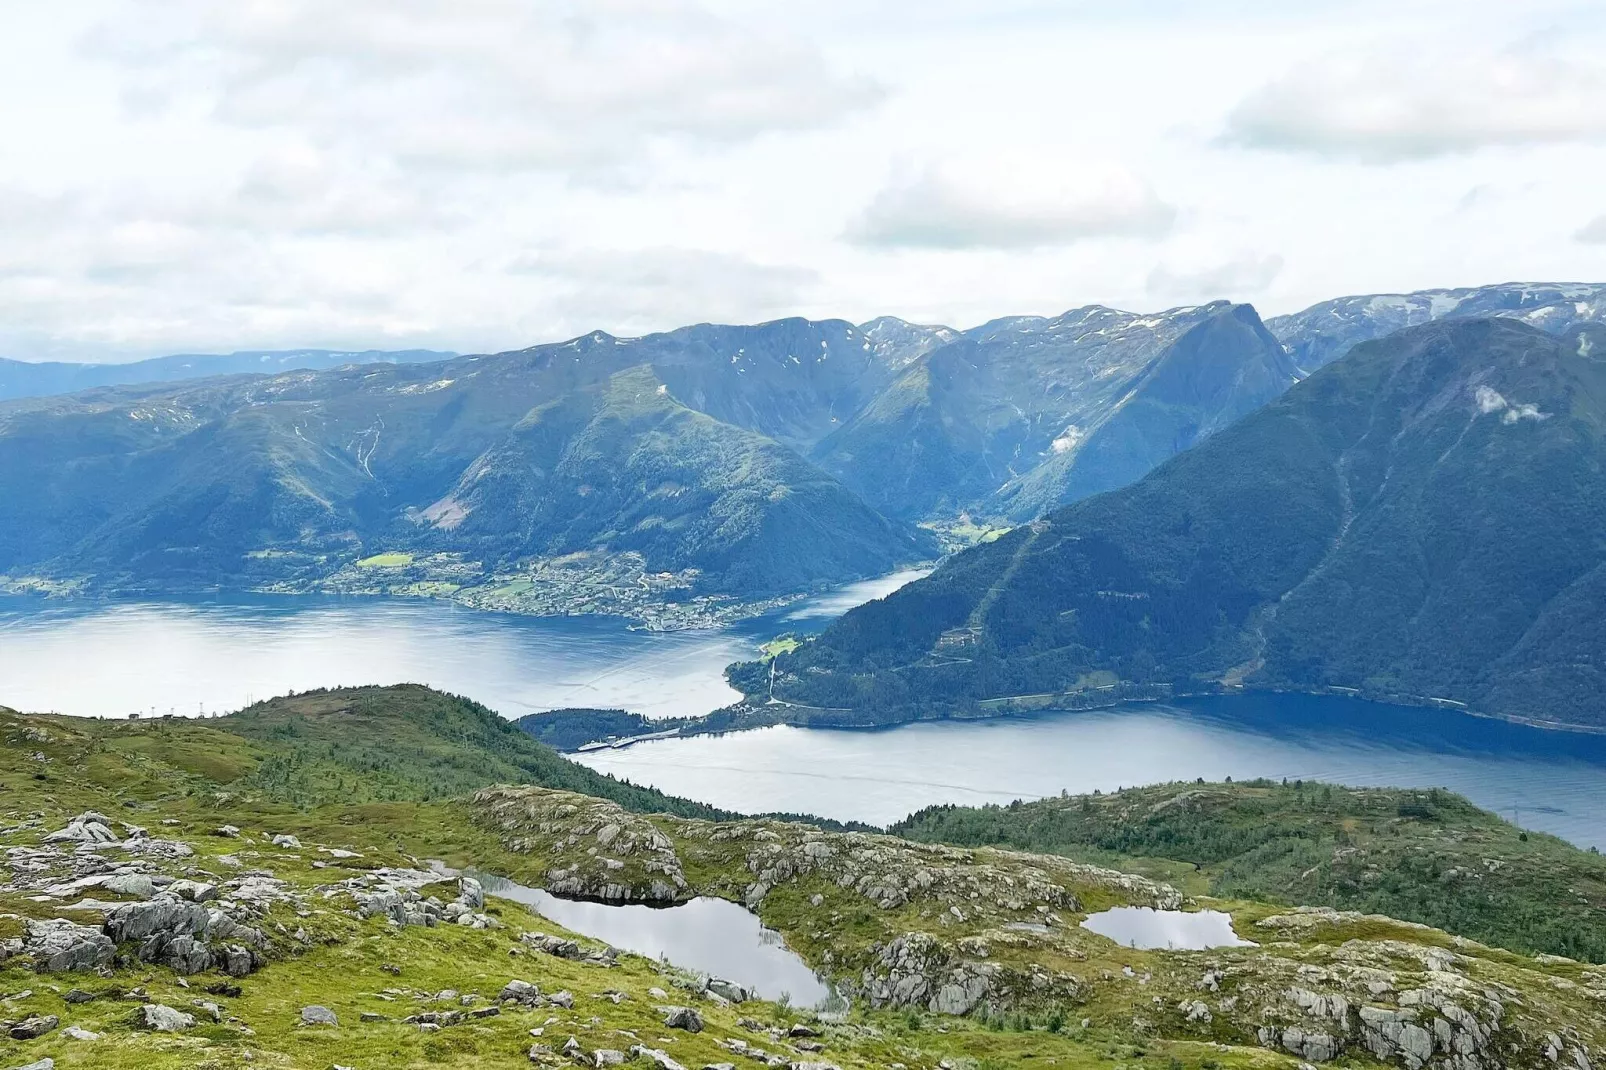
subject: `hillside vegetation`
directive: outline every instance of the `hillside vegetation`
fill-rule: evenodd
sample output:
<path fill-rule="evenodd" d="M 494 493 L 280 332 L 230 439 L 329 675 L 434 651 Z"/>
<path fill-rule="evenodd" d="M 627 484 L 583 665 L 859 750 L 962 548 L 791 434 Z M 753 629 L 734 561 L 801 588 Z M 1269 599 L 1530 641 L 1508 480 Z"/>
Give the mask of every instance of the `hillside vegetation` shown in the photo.
<path fill-rule="evenodd" d="M 935 553 L 935 539 L 910 525 L 889 521 L 768 433 L 790 437 L 874 380 L 881 359 L 828 325 L 787 321 L 758 328 L 685 332 L 626 341 L 603 335 L 493 356 L 124 387 L 0 404 L 0 574 L 88 579 L 98 589 L 159 591 L 252 587 L 314 590 L 351 566 L 394 552 L 420 556 L 411 591 L 451 595 L 465 588 L 504 586 L 539 562 L 589 552 L 637 561 L 648 574 L 680 573 L 682 595 L 768 596 L 876 575 Z M 371 566 L 340 588 L 382 586 Z M 612 583 L 604 566 L 577 586 Z M 708 334 L 736 353 L 710 352 Z M 808 365 L 788 353 L 807 342 Z"/>
<path fill-rule="evenodd" d="M 1546 834 L 1525 832 L 1451 792 L 1341 787 L 1323 783 L 1182 783 L 981 808 L 942 806 L 923 809 L 888 830 L 921 841 L 1059 853 L 1159 875 L 1212 895 L 1377 913 L 1423 923 L 1526 953 L 1549 953 L 1606 963 L 1606 858 Z"/>
<path fill-rule="evenodd" d="M 459 796 L 494 783 L 537 784 L 610 799 L 632 810 L 672 812 L 692 816 L 719 816 L 722 811 L 624 782 L 573 763 L 481 704 L 415 684 L 316 691 L 262 701 L 237 713 L 198 722 L 175 719 L 146 722 L 133 733 L 113 722 L 88 722 L 85 729 L 112 747 L 154 735 L 170 755 L 196 754 L 197 771 L 212 780 L 302 806 L 390 801 L 424 801 Z"/>
<path fill-rule="evenodd" d="M 298 697 L 257 711 L 239 735 L 210 722 L 106 722 L 0 713 L 0 842 L 10 865 L 0 880 L 0 990 L 5 993 L 0 1065 L 166 1069 L 319 1066 L 489 1068 L 577 1065 L 661 1068 L 776 1064 L 794 1070 L 998 1070 L 1026 1065 L 1143 1070 L 1292 1070 L 1310 1061 L 1414 1070 L 1580 1067 L 1606 1057 L 1606 971 L 1569 960 L 1528 958 L 1391 918 L 1183 896 L 1164 883 L 1050 855 L 930 844 L 772 820 L 711 820 L 633 811 L 601 798 L 533 786 L 492 787 L 453 800 L 360 802 L 402 789 L 392 765 L 407 767 L 415 791 L 454 753 L 512 754 L 467 714 L 403 694 L 387 719 L 378 694 Z M 748 997 L 706 977 L 580 939 L 525 908 L 428 869 L 427 858 L 507 875 L 526 884 L 609 901 L 671 903 L 712 895 L 744 902 L 851 1001 L 834 1015 Z M 1081 926 L 1089 915 L 1112 907 L 1219 909 L 1251 944 L 1196 951 L 1131 948 Z M 299 749 L 344 779 L 345 800 L 309 806 L 252 772 Z M 406 736 L 363 757 L 328 744 L 382 727 Z"/>
<path fill-rule="evenodd" d="M 1251 416 L 1175 458 L 1132 487 L 1087 499 L 951 558 L 931 576 L 845 615 L 816 639 L 775 660 L 775 697 L 801 705 L 873 711 L 883 720 L 1073 701 L 1092 688 L 1136 687 L 1158 695 L 1258 687 L 1342 691 L 1386 700 L 1446 704 L 1547 723 L 1606 725 L 1606 543 L 1606 359 L 1512 319 L 1433 323 L 1359 346 Z M 752 697 L 769 694 L 767 665 L 733 669 L 731 678 Z"/>

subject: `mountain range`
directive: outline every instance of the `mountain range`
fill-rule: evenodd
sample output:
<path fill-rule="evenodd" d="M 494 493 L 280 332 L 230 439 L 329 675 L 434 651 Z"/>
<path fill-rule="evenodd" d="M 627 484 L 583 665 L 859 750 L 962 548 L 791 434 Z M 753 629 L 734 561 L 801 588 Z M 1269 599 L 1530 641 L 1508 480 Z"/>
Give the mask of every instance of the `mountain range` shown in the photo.
<path fill-rule="evenodd" d="M 363 562 L 407 562 L 407 590 L 497 587 L 531 564 L 588 554 L 637 562 L 632 586 L 662 574 L 689 592 L 761 598 L 852 579 L 937 555 L 932 529 L 996 530 L 1131 482 L 1282 395 L 1334 346 L 1392 330 L 1399 318 L 1468 317 L 1483 311 L 1561 331 L 1591 352 L 1606 287 L 1523 285 L 1389 297 L 1348 298 L 1263 324 L 1253 307 L 1220 302 L 1143 315 L 1091 305 L 1056 317 L 1009 317 L 964 331 L 884 317 L 861 324 L 790 319 L 749 326 L 702 324 L 632 339 L 601 333 L 505 353 L 438 359 L 427 353 L 355 354 L 320 351 L 165 359 L 124 366 L 16 365 L 80 381 L 113 370 L 154 380 L 0 403 L 0 574 L 148 590 L 254 586 L 300 589 L 338 574 L 362 590 L 383 570 L 353 568 Z M 239 367 L 284 367 L 298 362 L 335 365 L 261 375 L 213 375 Z M 618 589 L 614 575 L 587 582 Z"/>
<path fill-rule="evenodd" d="M 786 394 L 760 381 L 779 361 L 738 360 L 699 380 L 709 364 L 683 361 L 677 347 L 651 355 L 641 340 L 623 342 L 598 333 L 563 345 L 434 363 L 367 365 L 266 377 L 228 377 L 11 402 L 0 412 L 0 570 L 90 575 L 116 587 L 247 585 L 327 571 L 383 549 L 469 554 L 491 567 L 590 549 L 640 552 L 649 570 L 713 569 L 708 588 L 753 596 L 874 574 L 933 552 L 931 536 L 880 517 L 792 451 L 755 431 L 693 411 L 676 400 L 666 380 L 740 419 L 785 435 L 800 417 Z M 829 398 L 839 382 L 799 368 L 797 396 Z M 648 357 L 660 354 L 661 377 Z"/>
<path fill-rule="evenodd" d="M 227 354 L 179 354 L 123 363 L 31 362 L 0 358 L 0 401 L 68 393 L 105 386 L 174 381 L 230 374 L 271 374 L 294 370 L 328 369 L 350 364 L 427 362 L 451 358 L 455 353 L 416 349 L 394 351 L 376 350 L 349 351 L 313 349 L 277 351 L 244 351 Z"/>
<path fill-rule="evenodd" d="M 1285 346 L 1304 375 L 1343 355 L 1353 346 L 1403 328 L 1448 318 L 1498 317 L 1515 319 L 1554 334 L 1562 334 L 1577 324 L 1606 321 L 1606 285 L 1573 283 L 1508 283 L 1479 287 L 1427 290 L 1401 294 L 1382 294 L 1342 297 L 1317 304 L 1301 312 L 1268 320 L 1268 328 Z"/>
<path fill-rule="evenodd" d="M 1359 345 L 1261 409 L 1125 488 L 1062 508 L 947 561 L 934 575 L 846 615 L 818 638 L 775 660 L 773 674 L 740 667 L 731 675 L 750 693 L 820 707 L 916 712 L 1000 709 L 1126 685 L 1178 692 L 1254 687 L 1334 690 L 1447 705 L 1537 721 L 1606 725 L 1606 540 L 1606 362 L 1589 343 L 1596 328 L 1576 325 L 1559 336 L 1506 317 L 1442 320 Z"/>

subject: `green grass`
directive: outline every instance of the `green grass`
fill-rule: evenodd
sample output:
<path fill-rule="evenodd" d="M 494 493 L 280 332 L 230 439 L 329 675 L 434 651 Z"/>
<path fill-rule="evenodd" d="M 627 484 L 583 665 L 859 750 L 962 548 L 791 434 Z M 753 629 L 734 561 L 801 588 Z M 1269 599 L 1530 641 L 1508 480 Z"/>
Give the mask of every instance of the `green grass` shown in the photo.
<path fill-rule="evenodd" d="M 493 900 L 489 911 L 507 927 L 479 932 L 454 926 L 390 931 L 378 920 L 359 921 L 314 889 L 369 867 L 412 865 L 429 858 L 480 867 L 538 886 L 557 862 L 591 857 L 562 821 L 544 828 L 494 820 L 486 804 L 428 795 L 441 784 L 471 780 L 460 764 L 477 754 L 484 774 L 547 771 L 524 749 L 489 733 L 473 703 L 406 687 L 323 692 L 265 703 L 231 719 L 112 722 L 0 713 L 0 846 L 29 845 L 74 814 L 92 808 L 193 844 L 196 870 L 230 872 L 223 855 L 271 873 L 307 895 L 304 916 L 277 905 L 267 919 L 275 944 L 268 967 L 240 981 L 241 995 L 218 1000 L 238 1022 L 205 1023 L 183 1036 L 150 1037 L 128 1026 L 134 1002 L 108 998 L 70 1007 L 61 998 L 72 985 L 99 992 L 143 986 L 149 998 L 187 1011 L 215 976 L 180 979 L 164 968 L 127 965 L 108 978 L 32 974 L 23 960 L 0 964 L 5 1018 L 47 1013 L 104 1035 L 97 1041 L 72 1041 L 59 1031 L 28 1043 L 0 1039 L 0 1067 L 52 1057 L 60 1069 L 242 1070 L 246 1067 L 501 1068 L 528 1066 L 529 1029 L 543 1028 L 557 1046 L 572 1032 L 586 1048 L 628 1048 L 634 1037 L 692 1067 L 733 1060 L 714 1040 L 736 1036 L 776 1051 L 778 1044 L 739 1020 L 789 1025 L 806 1015 L 770 1002 L 725 1009 L 674 986 L 677 973 L 628 955 L 615 970 L 555 959 L 517 947 L 521 929 L 560 930 L 512 903 Z M 1293 967 L 1388 953 L 1369 942 L 1456 947 L 1472 980 L 1518 993 L 1511 1006 L 1545 1029 L 1572 1023 L 1593 1038 L 1587 990 L 1606 981 L 1575 963 L 1542 964 L 1385 919 L 1362 919 L 1265 940 L 1265 945 L 1195 955 L 1126 949 L 1075 926 L 1080 914 L 1134 899 L 1131 891 L 1064 871 L 1079 905 L 1047 939 L 1016 937 L 999 923 L 1033 911 L 936 892 L 884 909 L 852 887 L 818 874 L 777 882 L 759 912 L 806 960 L 849 977 L 893 934 L 926 931 L 946 940 L 985 939 L 991 964 L 1023 980 L 1038 970 L 1079 979 L 1072 999 L 1023 981 L 1013 1006 L 963 1019 L 857 1005 L 844 1024 L 824 1027 L 827 1060 L 845 1070 L 946 1065 L 967 1070 L 1024 1066 L 1295 1070 L 1298 1059 L 1253 1045 L 1259 1004 L 1247 996 L 1241 1022 L 1221 1013 L 1209 1029 L 1184 1025 L 1173 1008 L 1194 996 L 1205 963 L 1224 962 L 1246 977 L 1293 977 Z M 609 818 L 659 830 L 673 846 L 694 891 L 739 899 L 752 877 L 747 856 L 755 843 L 833 835 L 775 822 L 709 822 L 652 810 L 654 797 L 620 794 L 641 812 Z M 517 1011 L 428 1035 L 394 1020 L 421 1009 L 412 994 L 450 988 L 488 998 L 514 977 L 575 994 L 574 1010 Z M 1029 867 L 1061 865 L 985 849 L 950 859 L 989 880 L 1020 881 Z M 830 839 L 883 869 L 914 847 L 884 838 Z M 696 1004 L 710 1027 L 696 1037 L 661 1028 L 657 1003 Z M 1227 898 L 1207 904 L 1231 912 L 1241 933 L 1279 907 Z M 0 914 L 58 916 L 64 908 L 0 890 Z M 299 1027 L 298 1008 L 314 1003 L 332 1007 L 341 1019 L 335 1029 Z M 580 812 L 608 804 L 574 795 L 545 795 L 550 803 Z M 270 833 L 296 834 L 308 847 L 300 852 L 268 846 Z M 362 857 L 334 862 L 314 846 L 348 847 Z M 210 834 L 225 821 L 244 830 L 237 840 Z M 20 923 L 0 916 L 0 938 L 18 935 Z M 964 904 L 966 918 L 949 923 L 948 903 Z M 286 762 L 299 772 L 288 778 L 264 774 Z M 619 1004 L 598 997 L 607 989 L 625 993 Z M 393 1020 L 362 1024 L 365 1010 Z M 1345 1066 L 1373 1065 L 1351 1054 Z"/>
<path fill-rule="evenodd" d="M 200 720 L 177 718 L 124 722 L 61 717 L 27 718 L 60 743 L 39 748 L 52 758 L 41 775 L 51 776 L 66 765 L 80 766 L 102 788 L 135 793 L 224 788 L 300 808 L 369 802 L 428 801 L 460 796 L 493 783 L 538 784 L 609 798 L 631 809 L 720 817 L 722 811 L 612 778 L 572 762 L 481 705 L 416 685 L 314 691 L 264 701 L 225 717 Z M 0 712 L 0 733 L 5 732 L 8 716 L 20 725 L 17 715 Z"/>
<path fill-rule="evenodd" d="M 760 652 L 767 658 L 772 658 L 778 655 L 789 653 L 795 650 L 800 646 L 802 641 L 794 635 L 788 634 L 773 639 L 759 646 Z"/>
<path fill-rule="evenodd" d="M 392 568 L 405 567 L 411 565 L 414 559 L 413 554 L 401 552 L 384 552 L 356 561 L 357 568 Z"/>
<path fill-rule="evenodd" d="M 182 979 L 166 968 L 141 965 L 117 969 L 112 976 L 33 974 L 22 959 L 0 965 L 6 1018 L 48 1014 L 101 1035 L 96 1041 L 72 1040 L 60 1029 L 32 1042 L 0 1038 L 0 1066 L 19 1066 L 49 1056 L 60 1070 L 244 1070 L 248 1067 L 527 1068 L 531 1029 L 541 1028 L 555 1048 L 572 1034 L 587 1048 L 627 1049 L 638 1041 L 664 1050 L 689 1068 L 731 1059 L 714 1041 L 734 1036 L 775 1051 L 782 1045 L 740 1020 L 787 1026 L 809 1015 L 764 1001 L 726 1008 L 675 986 L 679 973 L 630 955 L 612 969 L 551 958 L 518 945 L 522 930 L 564 931 L 514 903 L 492 899 L 486 910 L 506 927 L 481 932 L 455 926 L 390 930 L 378 919 L 358 921 L 312 889 L 368 868 L 437 857 L 457 866 L 472 862 L 534 884 L 542 880 L 543 857 L 508 850 L 460 801 L 399 801 L 303 806 L 265 791 L 253 780 L 254 768 L 281 755 L 272 726 L 340 719 L 322 695 L 312 710 L 258 712 L 262 737 L 252 741 L 195 721 L 100 722 L 0 714 L 0 813 L 15 821 L 20 806 L 41 816 L 39 829 L 2 835 L 3 846 L 36 842 L 41 832 L 88 808 L 162 829 L 159 835 L 192 843 L 197 869 L 226 873 L 225 853 L 309 893 L 304 917 L 276 905 L 268 919 L 308 934 L 305 947 L 277 937 L 272 962 L 239 982 L 238 997 L 207 994 L 214 974 Z M 1039 1064 L 1075 1068 L 1105 1067 L 1104 1050 L 1114 1045 L 1132 1068 L 1219 1067 L 1293 1069 L 1294 1059 L 1248 1047 L 1217 1048 L 1182 1038 L 1144 1038 L 1142 1056 L 1132 1057 L 1135 1037 L 1112 1026 L 1050 1032 L 1047 1011 L 1020 1027 L 997 1032 L 981 1021 L 859 1008 L 842 1024 L 823 1026 L 826 1059 L 846 1070 L 907 1066 L 1008 1067 Z M 489 1000 L 513 977 L 575 994 L 573 1011 L 505 1009 L 500 1015 L 429 1034 L 399 1022 L 406 1015 L 443 1005 L 419 1003 L 414 994 L 452 989 Z M 198 1027 L 181 1035 L 149 1035 L 131 1028 L 137 1002 L 115 996 L 137 986 L 146 998 L 203 1017 Z M 663 1028 L 658 1004 L 697 1005 L 708 1026 L 697 1036 Z M 0 915 L 59 916 L 60 905 L 33 903 L 20 893 L 0 892 Z M 348 793 L 375 795 L 395 783 L 380 769 L 350 772 Z M 298 1010 L 309 1004 L 327 1005 L 340 1017 L 338 1027 L 301 1027 Z M 362 857 L 315 867 L 320 843 L 359 851 Z M 309 846 L 301 852 L 267 846 L 267 833 L 292 833 Z M 212 1024 L 194 1004 L 200 998 L 221 1004 L 227 1021 Z M 69 1004 L 62 997 L 73 986 L 102 995 L 91 1003 Z M 242 827 L 240 839 L 214 837 L 209 831 L 225 821 Z M 20 922 L 0 916 L 0 939 L 21 934 Z M 868 932 L 877 912 L 860 908 L 855 923 Z M 215 765 L 195 760 L 206 746 L 215 748 Z M 363 1012 L 385 1015 L 388 1021 L 362 1023 Z M 609 990 L 624 993 L 619 1004 L 600 996 Z M 427 708 L 412 707 L 410 717 L 428 720 Z"/>
<path fill-rule="evenodd" d="M 971 845 L 990 844 L 1057 853 L 1171 880 L 1192 891 L 1268 902 L 1317 905 L 1389 915 L 1526 953 L 1546 952 L 1597 962 L 1606 961 L 1606 858 L 1543 833 L 1525 832 L 1450 792 L 1352 788 L 1314 783 L 1255 782 L 1234 784 L 1183 783 L 982 808 L 933 807 L 911 816 L 892 830 L 917 840 Z"/>

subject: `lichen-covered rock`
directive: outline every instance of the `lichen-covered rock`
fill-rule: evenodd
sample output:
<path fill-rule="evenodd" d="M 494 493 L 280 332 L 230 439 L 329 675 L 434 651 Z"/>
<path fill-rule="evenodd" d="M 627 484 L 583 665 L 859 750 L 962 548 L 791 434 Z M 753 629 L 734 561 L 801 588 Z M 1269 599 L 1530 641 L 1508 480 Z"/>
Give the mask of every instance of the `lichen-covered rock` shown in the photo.
<path fill-rule="evenodd" d="M 33 1015 L 20 1022 L 12 1024 L 7 1031 L 11 1039 L 22 1041 L 36 1039 L 56 1029 L 59 1025 L 59 1018 L 55 1015 Z"/>
<path fill-rule="evenodd" d="M 334 1011 L 322 1005 L 309 1005 L 300 1009 L 300 1023 L 305 1026 L 312 1026 L 323 1025 L 334 1026 L 338 1025 L 338 1018 Z"/>
<path fill-rule="evenodd" d="M 881 948 L 874 965 L 866 968 L 860 979 L 861 987 L 873 1007 L 919 1007 L 941 1014 L 958 1015 L 967 1014 L 995 994 L 994 983 L 1000 972 L 996 965 L 959 960 L 951 950 L 929 933 L 915 932 L 901 935 Z"/>
<path fill-rule="evenodd" d="M 32 956 L 36 970 L 41 973 L 90 971 L 109 963 L 116 951 L 112 940 L 98 930 L 63 919 L 31 920 L 26 921 L 26 935 L 22 951 Z"/>
<path fill-rule="evenodd" d="M 97 812 L 89 811 L 72 818 L 64 828 L 47 834 L 43 839 L 45 843 L 70 842 L 89 844 L 110 844 L 123 840 L 110 828 L 111 822 L 106 816 Z"/>
<path fill-rule="evenodd" d="M 704 1023 L 700 1014 L 693 1008 L 681 1006 L 659 1008 L 665 1015 L 663 1022 L 664 1027 L 679 1029 L 694 1033 L 700 1033 L 704 1027 Z"/>
<path fill-rule="evenodd" d="M 135 1013 L 135 1027 L 157 1032 L 183 1032 L 194 1027 L 196 1023 L 194 1016 L 162 1004 L 147 1003 L 141 1006 Z"/>
<path fill-rule="evenodd" d="M 611 902 L 673 903 L 692 896 L 671 840 L 646 818 L 602 800 L 539 788 L 491 788 L 477 793 L 473 800 L 484 821 L 501 833 L 508 848 L 517 852 L 546 854 L 553 861 L 545 875 L 546 889 L 554 894 Z"/>

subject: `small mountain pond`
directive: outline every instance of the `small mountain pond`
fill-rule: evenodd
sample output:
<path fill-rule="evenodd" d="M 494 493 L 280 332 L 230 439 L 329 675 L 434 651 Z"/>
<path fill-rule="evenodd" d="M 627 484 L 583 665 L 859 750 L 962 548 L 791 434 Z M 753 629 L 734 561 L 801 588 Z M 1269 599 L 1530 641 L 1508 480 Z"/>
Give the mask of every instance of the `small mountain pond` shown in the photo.
<path fill-rule="evenodd" d="M 1142 949 L 1198 950 L 1227 946 L 1255 946 L 1254 942 L 1241 939 L 1233 930 L 1230 914 L 1209 910 L 1193 912 L 1122 906 L 1092 914 L 1081 923 L 1082 927 L 1129 947 Z"/>
<path fill-rule="evenodd" d="M 652 907 L 636 904 L 619 905 L 561 898 L 501 877 L 470 870 L 487 893 L 521 903 L 567 929 L 645 957 L 663 960 L 681 968 L 734 982 L 771 1001 L 787 996 L 794 1006 L 813 1008 L 835 1004 L 841 999 L 785 943 L 780 934 L 765 927 L 756 915 L 736 903 L 712 897 L 699 897 L 672 907 Z"/>

